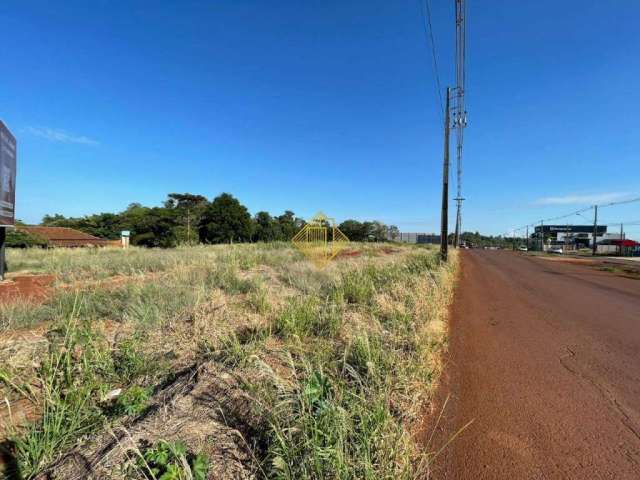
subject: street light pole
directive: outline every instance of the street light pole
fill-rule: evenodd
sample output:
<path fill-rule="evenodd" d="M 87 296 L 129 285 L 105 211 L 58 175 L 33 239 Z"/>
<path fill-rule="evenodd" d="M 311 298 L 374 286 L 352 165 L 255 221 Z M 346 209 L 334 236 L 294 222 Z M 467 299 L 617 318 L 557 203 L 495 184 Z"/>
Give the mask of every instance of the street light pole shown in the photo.
<path fill-rule="evenodd" d="M 594 217 L 593 234 L 593 238 L 592 255 L 595 256 L 597 252 L 597 226 L 598 206 L 594 204 Z"/>

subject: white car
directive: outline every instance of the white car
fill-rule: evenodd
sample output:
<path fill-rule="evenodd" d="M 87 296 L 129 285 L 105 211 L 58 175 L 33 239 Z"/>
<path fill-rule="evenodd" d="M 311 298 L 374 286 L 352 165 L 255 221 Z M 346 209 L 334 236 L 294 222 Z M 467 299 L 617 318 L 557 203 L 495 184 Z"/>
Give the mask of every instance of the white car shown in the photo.
<path fill-rule="evenodd" d="M 525 246 L 521 246 L 517 249 L 520 251 L 527 252 L 528 250 L 529 249 Z"/>
<path fill-rule="evenodd" d="M 561 254 L 563 253 L 563 249 L 560 247 L 552 247 L 547 250 L 548 253 Z"/>

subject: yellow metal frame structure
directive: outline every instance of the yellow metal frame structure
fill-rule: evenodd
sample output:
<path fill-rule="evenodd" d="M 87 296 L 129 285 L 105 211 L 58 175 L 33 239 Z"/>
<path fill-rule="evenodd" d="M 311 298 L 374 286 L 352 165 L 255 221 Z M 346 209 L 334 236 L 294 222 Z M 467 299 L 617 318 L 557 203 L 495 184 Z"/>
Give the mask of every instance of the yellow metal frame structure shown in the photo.
<path fill-rule="evenodd" d="M 336 225 L 334 219 L 328 217 L 323 213 L 319 211 L 292 239 L 293 245 L 299 250 L 318 268 L 322 269 L 342 250 L 348 245 L 349 239 L 339 229 Z"/>

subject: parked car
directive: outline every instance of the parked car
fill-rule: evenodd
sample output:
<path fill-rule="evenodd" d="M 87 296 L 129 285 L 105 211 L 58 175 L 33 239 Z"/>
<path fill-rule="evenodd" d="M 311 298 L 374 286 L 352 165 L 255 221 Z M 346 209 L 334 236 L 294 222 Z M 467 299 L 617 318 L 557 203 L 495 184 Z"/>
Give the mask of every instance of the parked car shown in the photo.
<path fill-rule="evenodd" d="M 558 254 L 562 254 L 563 253 L 563 249 L 560 247 L 552 247 L 547 250 L 548 253 Z"/>
<path fill-rule="evenodd" d="M 520 251 L 527 252 L 528 250 L 527 246 L 522 245 L 518 247 L 519 252 Z"/>

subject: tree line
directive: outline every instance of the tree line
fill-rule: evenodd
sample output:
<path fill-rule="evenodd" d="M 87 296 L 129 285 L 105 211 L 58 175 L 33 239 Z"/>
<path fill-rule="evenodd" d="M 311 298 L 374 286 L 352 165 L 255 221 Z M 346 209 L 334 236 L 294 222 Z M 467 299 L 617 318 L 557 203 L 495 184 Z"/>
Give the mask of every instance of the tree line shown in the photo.
<path fill-rule="evenodd" d="M 102 213 L 78 217 L 66 217 L 60 214 L 45 215 L 40 225 L 73 228 L 104 239 L 119 239 L 122 231 L 130 230 L 131 244 L 140 246 L 169 248 L 181 244 L 205 244 L 253 242 L 288 241 L 306 224 L 305 220 L 295 215 L 293 211 L 287 210 L 282 215 L 274 216 L 263 210 L 252 216 L 244 205 L 230 193 L 223 193 L 209 201 L 205 196 L 188 193 L 170 193 L 161 207 L 147 207 L 137 203 L 130 204 L 124 211 L 117 213 Z M 386 225 L 378 221 L 361 222 L 349 219 L 337 226 L 351 241 L 383 241 L 396 238 L 399 234 L 397 227 Z M 14 238 L 8 238 L 8 245 L 21 246 L 31 245 L 22 232 L 13 232 Z M 32 239 L 34 245 L 40 244 L 40 240 Z"/>
<path fill-rule="evenodd" d="M 470 244 L 476 247 L 489 247 L 512 248 L 514 241 L 511 237 L 483 235 L 476 231 L 477 232 L 463 232 L 460 237 L 463 242 Z M 518 238 L 516 240 L 516 246 L 526 242 L 526 239 Z"/>

